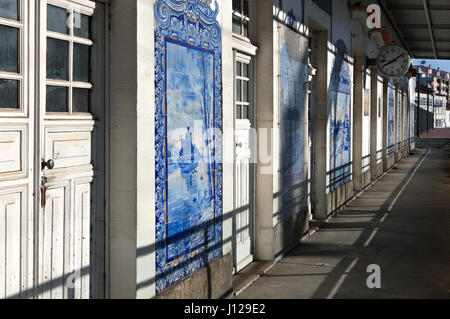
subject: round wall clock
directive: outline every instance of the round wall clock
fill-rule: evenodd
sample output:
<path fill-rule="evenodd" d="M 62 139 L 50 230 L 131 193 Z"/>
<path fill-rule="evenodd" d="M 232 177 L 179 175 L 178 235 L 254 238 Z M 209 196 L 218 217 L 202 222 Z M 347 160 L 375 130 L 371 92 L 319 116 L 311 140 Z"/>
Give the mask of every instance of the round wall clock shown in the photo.
<path fill-rule="evenodd" d="M 389 45 L 383 47 L 380 51 L 377 58 L 377 66 L 380 73 L 387 77 L 399 77 L 404 75 L 408 72 L 411 62 L 411 58 L 408 53 L 404 48 L 394 45 Z"/>

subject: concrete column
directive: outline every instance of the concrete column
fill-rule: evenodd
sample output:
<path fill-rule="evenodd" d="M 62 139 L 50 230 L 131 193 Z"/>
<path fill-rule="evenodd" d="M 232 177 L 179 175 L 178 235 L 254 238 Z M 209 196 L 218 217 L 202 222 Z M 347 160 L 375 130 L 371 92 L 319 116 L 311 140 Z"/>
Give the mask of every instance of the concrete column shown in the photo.
<path fill-rule="evenodd" d="M 394 159 L 396 163 L 398 160 L 398 145 L 399 141 L 398 134 L 398 121 L 400 120 L 398 114 L 398 109 L 399 91 L 400 89 L 398 83 L 395 83 L 394 98 L 394 142 L 395 140 L 394 147 Z"/>
<path fill-rule="evenodd" d="M 382 139 L 383 153 L 382 151 L 383 157 L 383 169 L 384 173 L 388 168 L 387 157 L 388 139 L 387 141 L 388 135 L 388 87 L 389 83 L 387 78 L 384 78 L 383 81 L 383 100 L 382 98 L 383 104 L 382 106 L 383 110 L 383 126 Z"/>
<path fill-rule="evenodd" d="M 378 78 L 377 67 L 371 67 L 371 93 L 370 125 L 370 159 L 371 181 L 375 180 L 378 176 L 377 169 L 377 147 L 378 125 Z"/>
<path fill-rule="evenodd" d="M 222 84 L 223 88 L 223 106 L 222 110 L 223 114 L 223 170 L 222 174 L 223 182 L 223 214 L 224 218 L 223 223 L 223 254 L 224 256 L 232 252 L 233 223 L 231 218 L 234 208 L 234 128 L 233 91 L 234 85 L 233 70 L 234 66 L 232 44 L 232 2 L 224 0 L 220 4 L 220 10 L 222 18 L 222 76 L 223 80 Z"/>
<path fill-rule="evenodd" d="M 256 169 L 256 199 L 255 226 L 256 230 L 255 241 L 255 258 L 261 260 L 274 260 L 273 198 L 274 190 L 273 179 L 273 139 L 274 115 L 274 36 L 273 13 L 273 0 L 258 0 L 254 9 L 256 18 L 255 25 L 255 37 L 256 44 L 259 48 L 256 66 L 256 127 L 259 133 L 258 158 Z M 262 143 L 263 138 L 268 143 Z M 268 155 L 262 158 L 261 154 Z"/>
<path fill-rule="evenodd" d="M 328 31 L 318 31 L 313 33 L 313 50 L 316 55 L 317 69 L 315 80 L 316 81 L 313 114 L 313 124 L 314 140 L 313 145 L 314 159 L 312 176 L 314 180 L 313 182 L 314 200 L 314 217 L 317 219 L 323 219 L 327 217 L 326 177 L 327 163 L 328 105 Z"/>
<path fill-rule="evenodd" d="M 110 101 L 110 136 L 109 169 L 110 173 L 109 242 L 109 298 L 149 298 L 155 295 L 155 253 L 154 249 L 155 229 L 155 185 L 154 108 L 154 43 L 153 32 L 147 32 L 154 29 L 153 1 L 143 0 L 128 0 L 126 7 L 122 2 L 116 1 L 111 2 L 110 21 L 110 75 L 109 79 Z"/>
<path fill-rule="evenodd" d="M 362 140 L 363 134 L 362 130 L 363 114 L 363 78 L 364 74 L 363 69 L 363 56 L 359 53 L 355 52 L 354 57 L 354 85 L 353 98 L 354 102 L 353 111 L 353 186 L 355 191 L 360 191 L 363 189 L 362 180 Z"/>

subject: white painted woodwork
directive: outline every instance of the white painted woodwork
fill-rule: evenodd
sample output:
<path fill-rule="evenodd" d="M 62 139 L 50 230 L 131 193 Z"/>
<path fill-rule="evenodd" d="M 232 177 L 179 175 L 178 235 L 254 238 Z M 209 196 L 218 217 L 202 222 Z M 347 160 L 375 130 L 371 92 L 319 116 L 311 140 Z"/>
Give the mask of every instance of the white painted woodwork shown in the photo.
<path fill-rule="evenodd" d="M 236 271 L 240 270 L 250 263 L 253 259 L 251 252 L 251 221 L 250 196 L 250 168 L 249 161 L 251 156 L 250 143 L 250 129 L 251 125 L 249 120 L 245 119 L 237 119 L 235 132 L 236 146 L 235 155 L 236 153 L 235 170 L 235 227 L 234 232 L 236 247 Z"/>
<path fill-rule="evenodd" d="M 50 3 L 92 15 L 96 3 L 86 0 L 63 0 L 33 1 L 21 0 L 21 22 L 8 22 L 19 28 L 21 33 L 20 74 L 1 74 L 2 78 L 12 78 L 20 81 L 20 110 L 0 109 L 0 298 L 90 298 L 90 261 L 91 185 L 93 178 L 93 167 L 91 163 L 93 119 L 91 114 L 45 113 L 46 79 L 46 4 Z M 55 168 L 41 170 L 41 161 L 55 160 Z M 68 287 L 66 279 L 74 274 L 81 278 Z M 91 45 L 93 41 L 80 39 L 81 42 Z M 40 43 L 39 50 L 35 50 L 35 43 Z M 41 194 L 45 195 L 45 201 L 41 201 Z M 45 187 L 45 191 L 41 193 L 40 186 Z M 86 84 L 90 89 L 92 84 Z M 41 93 L 36 95 L 36 89 Z"/>
<path fill-rule="evenodd" d="M 21 193 L 10 193 L 12 194 L 0 195 L 0 232 L 1 236 L 0 241 L 0 298 L 16 297 L 20 292 L 20 286 L 21 282 L 20 278 L 21 262 L 21 222 L 22 216 L 21 197 Z"/>
<path fill-rule="evenodd" d="M 22 137 L 20 131 L 0 131 L 0 155 L 1 153 L 0 162 L 0 174 L 5 173 L 15 172 L 21 170 L 21 143 Z"/>

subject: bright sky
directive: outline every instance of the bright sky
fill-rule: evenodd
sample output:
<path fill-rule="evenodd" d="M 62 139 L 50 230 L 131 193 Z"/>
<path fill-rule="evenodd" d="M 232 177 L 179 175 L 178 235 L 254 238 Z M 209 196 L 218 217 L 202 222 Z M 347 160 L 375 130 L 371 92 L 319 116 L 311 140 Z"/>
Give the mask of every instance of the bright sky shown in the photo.
<path fill-rule="evenodd" d="M 414 66 L 419 65 L 420 65 L 422 61 L 426 61 L 426 63 L 422 65 L 428 66 L 430 63 L 432 66 L 432 67 L 437 69 L 439 66 L 441 70 L 445 71 L 450 72 L 450 60 L 440 60 L 430 59 L 426 60 L 422 59 L 413 59 L 413 62 L 412 62 Z"/>

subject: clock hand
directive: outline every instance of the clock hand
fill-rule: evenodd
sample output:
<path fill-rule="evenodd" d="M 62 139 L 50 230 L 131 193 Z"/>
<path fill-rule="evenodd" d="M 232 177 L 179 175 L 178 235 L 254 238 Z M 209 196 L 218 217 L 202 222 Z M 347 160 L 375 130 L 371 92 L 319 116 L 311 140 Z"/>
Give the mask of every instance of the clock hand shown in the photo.
<path fill-rule="evenodd" d="M 396 61 L 406 53 L 404 53 L 400 55 L 391 61 L 383 65 L 384 66 L 390 65 L 391 64 L 395 62 Z"/>

